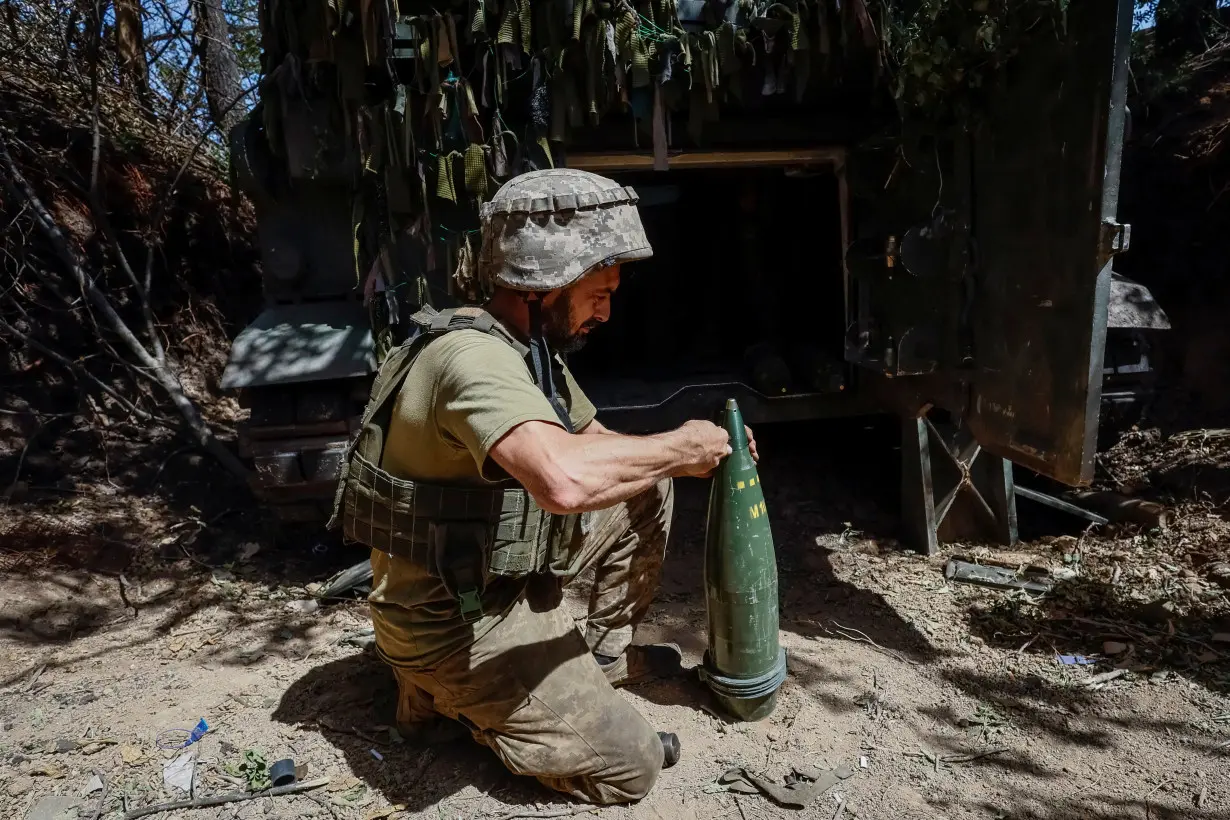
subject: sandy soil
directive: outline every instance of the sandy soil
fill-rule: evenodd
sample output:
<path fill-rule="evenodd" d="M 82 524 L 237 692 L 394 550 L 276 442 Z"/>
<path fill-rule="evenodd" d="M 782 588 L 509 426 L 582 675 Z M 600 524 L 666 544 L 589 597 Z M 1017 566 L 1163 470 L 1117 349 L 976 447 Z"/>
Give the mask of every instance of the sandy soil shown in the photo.
<path fill-rule="evenodd" d="M 696 680 L 658 682 L 624 692 L 658 728 L 678 732 L 684 755 L 643 802 L 585 816 L 641 818 L 1090 818 L 1230 818 L 1230 610 L 1217 568 L 1228 550 L 1220 496 L 1180 496 L 1173 487 L 1156 493 L 1173 505 L 1165 532 L 1124 528 L 1085 532 L 1070 521 L 1009 551 L 989 545 L 953 545 L 930 559 L 905 552 L 891 537 L 895 522 L 874 500 L 890 496 L 896 480 L 880 471 L 891 459 L 833 462 L 822 440 L 800 448 L 796 431 L 761 440 L 780 569 L 782 639 L 791 668 L 774 714 L 756 725 L 726 722 Z M 581 808 L 505 771 L 493 756 L 466 740 L 422 749 L 389 734 L 395 688 L 383 665 L 349 639 L 366 626 L 363 603 L 312 601 L 307 584 L 357 557 L 316 534 L 268 534 L 245 512 L 227 512 L 205 486 L 179 486 L 176 498 L 198 498 L 196 514 L 158 496 L 83 489 L 69 500 L 10 508 L 0 528 L 4 597 L 0 617 L 0 817 L 116 819 L 128 810 L 185 796 L 163 786 L 163 764 L 177 753 L 158 749 L 158 733 L 208 720 L 210 731 L 197 745 L 195 794 L 206 795 L 242 787 L 243 752 L 258 749 L 268 761 L 289 757 L 330 784 L 311 793 L 159 815 L 164 818 L 484 818 L 561 816 Z M 705 647 L 702 566 L 704 485 L 684 483 L 663 585 L 639 639 L 676 641 L 694 665 Z M 1106 456 L 1111 471 L 1159 486 L 1194 464 L 1198 476 L 1220 475 L 1220 439 L 1173 448 L 1143 433 Z M 856 773 L 803 809 L 781 808 L 760 795 L 735 795 L 714 783 L 730 766 L 745 765 L 777 781 L 803 763 L 826 768 L 848 763 Z M 944 556 L 957 553 L 1068 570 L 1054 593 L 1043 600 L 945 582 Z M 1064 666 L 1056 656 L 1077 652 L 1097 662 Z M 95 773 L 106 781 L 106 792 L 86 793 Z M 1125 671 L 1103 684 L 1089 684 L 1117 667 Z M 582 588 L 568 598 L 579 619 Z"/>

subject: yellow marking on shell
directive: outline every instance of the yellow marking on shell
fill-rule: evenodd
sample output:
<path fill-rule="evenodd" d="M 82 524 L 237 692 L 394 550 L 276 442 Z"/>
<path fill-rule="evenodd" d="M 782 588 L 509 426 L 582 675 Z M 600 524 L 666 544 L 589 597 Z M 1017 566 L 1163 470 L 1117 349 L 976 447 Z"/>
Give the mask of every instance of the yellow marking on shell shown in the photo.
<path fill-rule="evenodd" d="M 745 482 L 743 481 L 738 481 L 736 485 L 736 489 L 741 490 L 745 489 Z"/>
<path fill-rule="evenodd" d="M 757 478 L 753 478 L 749 480 L 749 486 L 755 486 L 757 482 Z"/>
<path fill-rule="evenodd" d="M 759 518 L 761 513 L 760 510 L 759 505 L 752 505 L 749 509 L 750 514 L 753 519 Z"/>
<path fill-rule="evenodd" d="M 759 505 L 759 509 L 761 514 L 767 515 L 767 508 L 765 502 L 762 500 Z"/>

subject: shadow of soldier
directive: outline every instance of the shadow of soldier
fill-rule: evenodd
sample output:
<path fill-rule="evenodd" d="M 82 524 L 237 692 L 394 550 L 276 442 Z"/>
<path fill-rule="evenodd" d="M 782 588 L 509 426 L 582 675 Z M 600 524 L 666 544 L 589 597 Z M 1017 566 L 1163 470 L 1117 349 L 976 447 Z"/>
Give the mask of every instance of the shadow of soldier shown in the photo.
<path fill-rule="evenodd" d="M 306 730 L 315 730 L 340 751 L 354 776 L 395 805 L 403 805 L 407 811 L 465 805 L 489 795 L 512 807 L 572 800 L 538 783 L 533 777 L 512 774 L 491 750 L 467 736 L 457 740 L 429 744 L 400 738 L 387 730 L 395 721 L 398 698 L 397 683 L 388 666 L 369 650 L 314 667 L 288 687 L 272 715 L 272 720 Z M 528 691 L 534 690 L 553 670 L 547 659 L 559 657 L 558 649 L 551 640 L 515 647 L 470 671 L 476 680 L 499 674 L 500 669 L 516 668 L 518 683 Z M 471 813 L 478 807 L 470 805 L 464 813 Z"/>
<path fill-rule="evenodd" d="M 429 745 L 407 741 L 393 742 L 387 728 L 394 723 L 397 701 L 397 685 L 389 668 L 370 651 L 349 655 L 312 668 L 287 688 L 271 718 L 277 722 L 317 731 L 342 754 L 350 772 L 371 790 L 382 795 L 391 803 L 412 811 L 464 801 L 468 803 L 490 794 L 512 805 L 530 805 L 550 799 L 550 793 L 530 779 L 512 776 L 492 752 L 469 738 Z"/>

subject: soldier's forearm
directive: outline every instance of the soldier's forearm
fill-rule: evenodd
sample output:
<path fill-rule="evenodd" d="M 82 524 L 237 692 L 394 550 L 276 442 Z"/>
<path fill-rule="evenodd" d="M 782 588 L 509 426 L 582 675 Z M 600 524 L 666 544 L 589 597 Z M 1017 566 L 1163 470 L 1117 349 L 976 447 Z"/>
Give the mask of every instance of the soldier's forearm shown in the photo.
<path fill-rule="evenodd" d="M 614 433 L 599 435 L 572 435 L 553 425 L 540 422 L 530 422 L 516 427 L 490 450 L 491 457 L 525 488 L 540 506 L 551 513 L 570 514 L 606 508 L 643 492 L 665 477 L 688 474 L 688 469 L 696 460 L 695 446 L 686 431 L 680 430 L 648 436 L 631 436 Z"/>

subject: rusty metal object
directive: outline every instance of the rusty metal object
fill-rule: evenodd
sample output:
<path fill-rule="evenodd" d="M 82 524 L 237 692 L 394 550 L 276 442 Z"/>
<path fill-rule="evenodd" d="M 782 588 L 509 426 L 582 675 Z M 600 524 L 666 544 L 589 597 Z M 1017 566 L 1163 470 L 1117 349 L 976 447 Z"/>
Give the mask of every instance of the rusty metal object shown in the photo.
<path fill-rule="evenodd" d="M 1019 589 L 1038 594 L 1049 592 L 1055 582 L 1043 568 L 1028 568 L 1020 572 L 1011 568 L 974 563 L 953 557 L 945 564 L 944 574 L 946 579 L 960 582 L 1005 589 Z"/>

